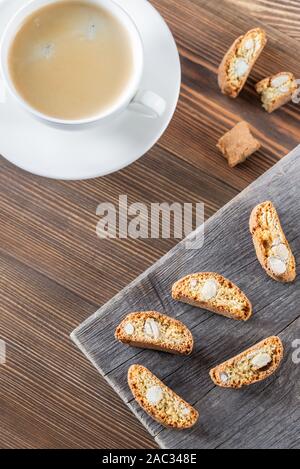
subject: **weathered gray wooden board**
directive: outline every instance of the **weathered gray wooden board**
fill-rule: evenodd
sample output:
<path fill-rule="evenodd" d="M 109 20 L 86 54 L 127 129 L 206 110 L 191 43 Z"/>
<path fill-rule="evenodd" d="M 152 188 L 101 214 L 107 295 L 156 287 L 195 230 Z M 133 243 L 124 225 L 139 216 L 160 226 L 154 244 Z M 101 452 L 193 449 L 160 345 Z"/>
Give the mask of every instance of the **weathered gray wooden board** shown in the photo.
<path fill-rule="evenodd" d="M 275 282 L 264 273 L 256 259 L 248 227 L 249 214 L 257 203 L 270 199 L 276 205 L 299 266 L 300 262 L 300 145 L 205 223 L 204 227 L 205 237 L 204 245 L 196 250 L 187 250 L 183 241 L 75 330 L 71 336 L 74 341 L 108 381 L 155 438 L 162 448 L 214 448 L 218 447 L 243 448 L 285 448 L 300 447 L 300 391 L 299 387 L 300 365 L 293 362 L 293 341 L 300 338 L 300 300 L 299 277 L 294 284 L 286 285 Z M 252 301 L 255 315 L 246 323 L 241 323 L 186 305 L 175 303 L 170 296 L 171 284 L 185 274 L 204 270 L 217 271 L 233 280 L 245 291 Z M 126 314 L 132 311 L 154 309 L 179 318 L 192 329 L 195 340 L 195 352 L 189 357 L 179 357 L 152 351 L 127 347 L 114 341 L 114 329 Z M 183 432 L 165 429 L 148 417 L 133 400 L 127 385 L 127 369 L 133 363 L 139 363 L 148 367 L 184 398 L 196 406 L 200 414 L 199 422 L 193 429 Z M 214 386 L 207 374 L 210 368 L 266 337 L 278 333 L 284 342 L 286 351 L 284 362 L 278 373 L 266 381 L 242 390 L 224 390 Z"/>

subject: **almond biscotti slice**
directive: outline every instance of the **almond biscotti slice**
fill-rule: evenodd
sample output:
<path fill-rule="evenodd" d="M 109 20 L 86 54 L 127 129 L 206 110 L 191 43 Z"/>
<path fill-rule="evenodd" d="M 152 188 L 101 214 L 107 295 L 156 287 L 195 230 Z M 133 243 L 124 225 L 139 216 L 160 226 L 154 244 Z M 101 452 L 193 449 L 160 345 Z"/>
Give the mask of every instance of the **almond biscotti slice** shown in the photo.
<path fill-rule="evenodd" d="M 268 77 L 262 80 L 256 84 L 256 89 L 257 93 L 261 95 L 262 104 L 265 110 L 270 113 L 287 103 L 291 100 L 294 93 L 297 89 L 297 85 L 295 77 L 292 73 L 286 72 L 282 72 L 272 76 Z"/>
<path fill-rule="evenodd" d="M 136 347 L 145 348 L 158 350 L 175 354 L 188 355 L 192 352 L 193 346 L 193 336 L 189 329 L 181 322 L 166 315 L 153 311 L 146 312 L 135 312 L 127 315 L 117 328 L 115 334 L 115 338 L 121 342 Z"/>
<path fill-rule="evenodd" d="M 250 218 L 250 228 L 258 260 L 269 276 L 278 281 L 285 282 L 291 282 L 295 280 L 296 276 L 296 262 L 288 242 L 282 228 L 277 212 L 271 201 L 267 201 L 260 204 L 253 209 Z"/>
<path fill-rule="evenodd" d="M 256 61 L 260 55 L 267 42 L 266 34 L 264 30 L 260 28 L 250 29 L 246 34 L 239 37 L 232 45 L 224 57 L 219 67 L 218 74 L 218 80 L 219 86 L 223 94 L 225 94 L 233 98 L 237 97 L 244 86 L 251 71 Z"/>
<path fill-rule="evenodd" d="M 249 300 L 243 292 L 234 284 L 229 280 L 219 274 L 210 272 L 203 272 L 189 275 L 176 282 L 172 288 L 172 295 L 173 299 L 205 309 L 236 320 L 241 320 L 245 321 L 249 319 L 252 314 L 252 306 Z"/>
<path fill-rule="evenodd" d="M 199 415 L 195 409 L 176 394 L 146 368 L 140 365 L 136 364 L 130 367 L 128 371 L 128 383 L 134 397 L 141 407 L 155 420 L 167 427 L 175 429 L 186 429 L 192 427 L 197 422 Z"/>
<path fill-rule="evenodd" d="M 228 388 L 240 388 L 263 380 L 267 378 L 275 372 L 279 366 L 283 356 L 283 346 L 279 337 L 274 336 L 265 339 L 259 343 L 240 354 L 228 360 L 210 371 L 210 377 L 217 386 Z"/>

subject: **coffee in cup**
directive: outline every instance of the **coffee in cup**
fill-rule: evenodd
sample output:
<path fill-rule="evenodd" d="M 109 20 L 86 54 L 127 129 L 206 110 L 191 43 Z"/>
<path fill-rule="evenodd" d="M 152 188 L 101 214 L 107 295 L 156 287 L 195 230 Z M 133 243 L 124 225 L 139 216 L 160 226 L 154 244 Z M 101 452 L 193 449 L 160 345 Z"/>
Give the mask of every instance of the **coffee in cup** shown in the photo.
<path fill-rule="evenodd" d="M 81 0 L 61 0 L 44 6 L 35 11 L 24 20 L 11 43 L 8 56 L 8 64 L 10 76 L 15 89 L 27 104 L 44 115 L 58 119 L 69 120 L 83 119 L 103 113 L 119 101 L 122 95 L 127 89 L 134 71 L 134 55 L 130 37 L 126 29 L 117 16 L 97 3 Z"/>

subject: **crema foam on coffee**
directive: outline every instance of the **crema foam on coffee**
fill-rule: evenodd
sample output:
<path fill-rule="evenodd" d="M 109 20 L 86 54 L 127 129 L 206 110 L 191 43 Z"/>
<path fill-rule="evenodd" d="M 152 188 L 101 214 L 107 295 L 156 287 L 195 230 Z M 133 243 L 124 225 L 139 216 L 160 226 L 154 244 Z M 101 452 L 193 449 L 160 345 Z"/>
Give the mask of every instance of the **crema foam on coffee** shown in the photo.
<path fill-rule="evenodd" d="M 130 81 L 133 72 L 134 62 L 133 51 L 128 32 L 118 19 L 105 9 L 89 2 L 76 0 L 63 0 L 43 7 L 27 18 L 14 38 L 9 53 L 9 69 L 12 80 L 17 91 L 29 105 L 45 115 L 59 119 L 76 120 L 95 116 L 111 108 L 119 99 Z"/>

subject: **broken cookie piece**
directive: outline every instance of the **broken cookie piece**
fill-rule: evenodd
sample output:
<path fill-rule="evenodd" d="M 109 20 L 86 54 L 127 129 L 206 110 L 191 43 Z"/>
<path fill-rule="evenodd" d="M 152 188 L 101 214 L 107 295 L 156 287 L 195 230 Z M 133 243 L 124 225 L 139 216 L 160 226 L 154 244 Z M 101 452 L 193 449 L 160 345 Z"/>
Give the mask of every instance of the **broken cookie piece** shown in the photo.
<path fill-rule="evenodd" d="M 185 303 L 214 312 L 221 315 L 237 320 L 247 321 L 252 316 L 252 306 L 249 300 L 243 292 L 234 284 L 229 280 L 219 274 L 210 272 L 202 272 L 189 275 L 181 279 L 174 284 L 172 288 L 172 295 L 173 299 Z"/>
<path fill-rule="evenodd" d="M 229 131 L 221 137 L 217 144 L 217 148 L 221 151 L 225 158 L 227 158 L 229 166 L 233 167 L 243 162 L 251 155 L 258 150 L 261 146 L 260 142 L 252 135 L 250 127 L 248 123 L 244 121 L 242 121 L 237 124 Z"/>
<path fill-rule="evenodd" d="M 296 274 L 296 262 L 287 239 L 283 231 L 276 209 L 271 201 L 266 201 L 256 206 L 253 210 L 250 217 L 250 228 L 257 257 L 261 265 L 270 277 L 277 281 L 286 282 L 291 282 L 295 280 Z"/>
<path fill-rule="evenodd" d="M 135 347 L 151 349 L 182 355 L 188 355 L 192 352 L 193 346 L 193 337 L 191 332 L 182 322 L 163 314 L 153 311 L 137 312 L 128 314 L 123 320 L 117 328 L 115 334 L 115 338 L 122 343 Z"/>
<path fill-rule="evenodd" d="M 265 110 L 270 113 L 287 103 L 291 100 L 294 93 L 297 89 L 297 84 L 295 78 L 293 74 L 288 72 L 282 72 L 272 76 L 268 77 L 262 80 L 256 84 L 256 89 L 257 93 L 261 96 L 262 105 Z"/>
<path fill-rule="evenodd" d="M 283 346 L 280 338 L 275 335 L 264 340 L 240 354 L 228 360 L 210 371 L 210 376 L 214 383 L 218 386 L 226 388 L 240 388 L 264 380 L 274 373 L 278 368 L 281 362 L 283 355 Z"/>
<path fill-rule="evenodd" d="M 132 393 L 137 402 L 153 419 L 165 426 L 176 429 L 185 429 L 193 427 L 198 419 L 199 415 L 196 409 L 195 409 L 176 394 L 145 367 L 137 364 L 130 366 L 128 373 L 128 383 Z"/>
<path fill-rule="evenodd" d="M 233 98 L 237 97 L 244 86 L 251 71 L 256 61 L 257 60 L 266 44 L 267 40 L 265 31 L 260 28 L 250 29 L 246 34 L 239 37 L 232 45 L 224 57 L 219 67 L 218 74 L 218 80 L 219 86 L 223 94 L 225 94 Z"/>

